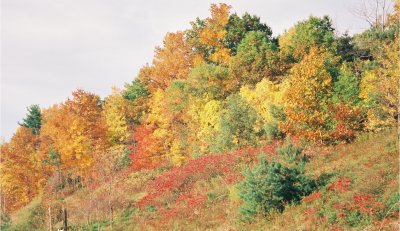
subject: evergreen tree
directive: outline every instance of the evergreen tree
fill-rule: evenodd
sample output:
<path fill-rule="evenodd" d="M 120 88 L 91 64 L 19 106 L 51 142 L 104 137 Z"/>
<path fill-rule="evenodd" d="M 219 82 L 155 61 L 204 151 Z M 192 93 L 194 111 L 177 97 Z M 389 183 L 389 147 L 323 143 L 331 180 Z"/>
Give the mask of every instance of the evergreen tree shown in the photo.
<path fill-rule="evenodd" d="M 41 111 L 39 105 L 32 105 L 29 107 L 27 107 L 28 113 L 26 114 L 26 118 L 23 119 L 23 123 L 21 125 L 27 128 L 28 128 L 32 129 L 32 133 L 36 135 L 38 135 L 39 134 L 42 122 L 42 116 Z"/>
<path fill-rule="evenodd" d="M 306 159 L 302 153 L 302 149 L 294 146 L 288 138 L 285 145 L 278 150 L 278 158 L 270 163 L 264 157 L 259 159 L 259 164 L 251 170 L 246 173 L 246 179 L 240 186 L 240 195 L 244 202 L 241 208 L 241 212 L 247 220 L 252 218 L 259 214 L 263 216 L 267 216 L 273 211 L 283 212 L 285 204 L 292 203 L 299 203 L 302 197 L 308 195 L 315 187 L 315 182 L 305 174 L 305 169 Z"/>

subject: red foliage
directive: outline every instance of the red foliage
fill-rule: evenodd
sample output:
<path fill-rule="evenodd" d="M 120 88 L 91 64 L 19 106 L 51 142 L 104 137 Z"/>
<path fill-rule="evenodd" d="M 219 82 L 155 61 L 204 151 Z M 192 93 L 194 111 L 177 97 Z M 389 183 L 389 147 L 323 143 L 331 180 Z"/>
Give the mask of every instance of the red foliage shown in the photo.
<path fill-rule="evenodd" d="M 332 183 L 328 188 L 328 190 L 333 191 L 339 193 L 343 193 L 347 191 L 348 191 L 349 187 L 351 183 L 352 182 L 350 178 L 345 177 L 337 179 L 337 182 Z"/>
<path fill-rule="evenodd" d="M 330 109 L 334 111 L 334 116 L 333 116 L 337 123 L 335 127 L 335 129 L 330 135 L 336 140 L 343 140 L 348 142 L 353 140 L 355 137 L 355 130 L 359 129 L 359 123 L 358 123 L 361 112 L 360 110 L 351 107 L 342 103 L 339 103 Z"/>
<path fill-rule="evenodd" d="M 317 192 L 314 192 L 303 199 L 303 201 L 307 202 L 311 202 L 316 200 L 321 197 L 322 193 L 319 191 L 315 191 Z"/>
<path fill-rule="evenodd" d="M 133 152 L 130 156 L 132 160 L 132 168 L 135 170 L 147 169 L 151 169 L 159 166 L 161 162 L 161 157 L 157 153 L 156 147 L 158 146 L 157 140 L 152 137 L 152 134 L 154 130 L 154 127 L 145 124 L 141 124 L 135 128 L 135 133 L 134 131 L 133 137 L 135 141 L 135 145 L 131 148 Z"/>
<path fill-rule="evenodd" d="M 186 165 L 178 167 L 173 167 L 160 175 L 146 186 L 148 194 L 138 202 L 139 208 L 144 208 L 151 205 L 156 207 L 159 214 L 163 214 L 163 222 L 180 214 L 184 214 L 185 220 L 200 214 L 201 209 L 206 204 L 207 196 L 203 195 L 195 190 L 196 182 L 203 181 L 208 181 L 216 177 L 225 184 L 232 184 L 243 178 L 243 176 L 237 166 L 238 163 L 255 163 L 258 155 L 262 153 L 269 158 L 276 153 L 276 143 L 256 148 L 245 148 L 229 153 L 206 155 L 196 159 L 190 160 Z"/>
<path fill-rule="evenodd" d="M 384 205 L 380 202 L 377 199 L 375 195 L 371 194 L 355 194 L 350 202 L 337 203 L 332 207 L 338 211 L 338 215 L 337 217 L 342 220 L 343 223 L 346 223 L 345 219 L 349 212 L 359 212 L 359 213 L 367 215 L 373 218 L 373 222 L 376 222 L 376 214 L 383 209 Z"/>
<path fill-rule="evenodd" d="M 375 215 L 377 211 L 381 210 L 383 208 L 383 204 L 376 200 L 376 196 L 372 194 L 358 194 L 353 196 L 353 200 L 350 204 L 351 211 L 352 210 L 354 210 L 374 216 Z"/>

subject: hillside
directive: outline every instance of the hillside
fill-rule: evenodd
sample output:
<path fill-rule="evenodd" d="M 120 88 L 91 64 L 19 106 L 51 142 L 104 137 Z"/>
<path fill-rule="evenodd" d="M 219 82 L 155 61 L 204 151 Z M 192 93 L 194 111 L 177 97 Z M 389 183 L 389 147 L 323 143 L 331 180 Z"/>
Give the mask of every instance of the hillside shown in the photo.
<path fill-rule="evenodd" d="M 71 98 L 47 108 L 32 105 L 10 141 L 1 144 L 0 173 L 0 226 L 2 230 L 55 230 L 63 228 L 70 230 L 392 230 L 399 229 L 399 134 L 395 132 L 399 125 L 399 19 L 400 2 L 396 1 L 392 10 L 385 11 L 362 33 L 350 36 L 336 31 L 329 16 L 318 17 L 312 16 L 296 24 L 280 35 L 274 37 L 271 28 L 256 15 L 232 13 L 232 7 L 226 4 L 211 4 L 209 17 L 193 21 L 187 30 L 166 34 L 162 46 L 156 47 L 152 63 L 143 66 L 134 80 L 105 98 L 81 89 L 72 92 Z"/>
<path fill-rule="evenodd" d="M 231 180 L 233 175 L 241 175 L 243 168 L 249 164 L 242 161 L 243 166 L 228 173 L 210 175 L 210 171 L 192 170 L 196 172 L 177 177 L 175 174 L 188 168 L 162 170 L 139 173 L 132 173 L 122 176 L 115 180 L 113 200 L 118 200 L 118 204 L 115 208 L 115 223 L 112 230 L 204 230 L 208 229 L 219 230 L 333 230 L 347 229 L 388 230 L 398 230 L 399 196 L 398 187 L 399 157 L 398 138 L 396 132 L 392 130 L 373 134 L 366 133 L 360 134 L 354 143 L 327 147 L 319 146 L 310 146 L 306 151 L 310 158 L 306 169 L 315 179 L 324 178 L 314 193 L 304 198 L 298 205 L 288 205 L 282 214 L 273 214 L 268 219 L 258 218 L 252 223 L 241 222 L 239 209 L 241 203 L 237 188 L 238 180 Z M 90 202 L 82 200 L 89 191 L 82 189 L 65 198 L 69 211 L 69 219 L 74 225 L 72 229 L 97 230 L 110 230 L 108 219 L 101 207 L 93 212 L 93 217 L 97 217 L 100 221 L 93 221 L 87 226 L 87 213 Z M 181 186 L 179 192 L 185 192 L 185 198 L 173 200 L 165 193 L 158 193 L 155 198 L 162 206 L 148 207 L 141 206 L 146 195 L 153 192 L 154 181 L 165 182 L 172 173 L 174 177 L 172 184 Z M 29 222 L 35 222 L 46 219 L 45 208 L 36 207 L 40 198 L 13 215 L 15 222 L 8 230 L 29 230 Z M 104 184 L 92 192 L 91 203 L 102 205 L 105 198 L 101 192 L 107 190 Z M 222 164 L 211 168 L 222 168 L 227 166 Z M 218 155 L 210 159 L 219 159 Z M 200 160 L 195 160 L 197 166 Z"/>

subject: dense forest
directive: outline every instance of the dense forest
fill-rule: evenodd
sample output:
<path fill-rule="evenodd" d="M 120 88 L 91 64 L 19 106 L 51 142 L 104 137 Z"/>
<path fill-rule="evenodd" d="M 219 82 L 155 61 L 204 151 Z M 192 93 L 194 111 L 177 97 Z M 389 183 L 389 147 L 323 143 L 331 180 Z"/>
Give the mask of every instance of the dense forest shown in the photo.
<path fill-rule="evenodd" d="M 196 19 L 187 30 L 166 34 L 162 46 L 156 47 L 152 63 L 144 65 L 132 82 L 103 99 L 93 93 L 78 89 L 65 101 L 44 109 L 32 104 L 12 139 L 1 144 L 1 230 L 56 230 L 64 225 L 67 216 L 69 230 L 202 230 L 206 229 L 229 230 L 327 230 L 370 229 L 397 230 L 399 209 L 398 154 L 398 136 L 395 131 L 399 118 L 399 11 L 400 3 L 396 0 L 393 12 L 377 14 L 367 30 L 355 35 L 341 34 L 333 26 L 329 16 L 306 18 L 274 38 L 270 27 L 257 16 L 246 13 L 241 16 L 232 12 L 231 6 L 224 4 L 211 4 L 209 17 Z"/>

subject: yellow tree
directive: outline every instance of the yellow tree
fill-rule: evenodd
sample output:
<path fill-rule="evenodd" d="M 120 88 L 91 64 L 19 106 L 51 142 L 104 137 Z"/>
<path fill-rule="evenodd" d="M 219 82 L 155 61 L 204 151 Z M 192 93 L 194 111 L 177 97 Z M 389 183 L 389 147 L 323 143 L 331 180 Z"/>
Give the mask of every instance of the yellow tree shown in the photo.
<path fill-rule="evenodd" d="M 33 134 L 31 129 L 23 127 L 19 127 L 9 143 L 1 145 L 1 155 L 0 172 L 1 170 L 0 179 L 0 183 L 2 188 L 2 192 L 6 198 L 6 209 L 12 211 L 25 205 L 32 200 L 34 196 L 38 194 L 43 185 L 44 173 L 41 165 L 42 161 L 38 155 L 37 148 L 39 144 L 39 140 L 37 136 Z"/>
<path fill-rule="evenodd" d="M 101 115 L 100 101 L 98 96 L 81 90 L 73 91 L 73 98 L 68 100 L 63 104 L 55 106 L 46 112 L 43 119 L 43 123 L 41 135 L 43 141 L 44 141 L 42 150 L 50 157 L 50 150 L 59 154 L 62 168 L 68 172 L 75 176 L 82 176 L 86 173 L 88 173 L 93 162 L 93 154 L 96 152 L 105 148 L 105 124 Z"/>
<path fill-rule="evenodd" d="M 377 68 L 364 72 L 362 76 L 360 97 L 367 103 L 368 110 L 367 111 L 367 121 L 366 128 L 369 130 L 379 130 L 389 126 L 395 125 L 399 116 L 399 78 L 400 78 L 398 49 L 399 45 L 399 40 L 396 38 L 395 40 L 383 45 L 381 55 L 377 57 Z"/>
<path fill-rule="evenodd" d="M 326 51 L 315 48 L 311 48 L 310 52 L 303 59 L 300 63 L 294 65 L 291 71 L 291 75 L 289 78 L 289 85 L 284 95 L 284 109 L 287 119 L 281 126 L 287 133 L 303 136 L 310 140 L 324 140 L 329 138 L 330 124 L 331 120 L 329 109 L 331 100 L 330 99 L 332 94 L 333 80 L 328 68 L 334 65 L 326 65 L 330 62 L 331 64 L 335 62 L 335 57 Z"/>
<path fill-rule="evenodd" d="M 271 81 L 267 79 L 263 79 L 263 80 L 256 84 L 255 89 L 247 85 L 242 87 L 240 90 L 240 95 L 246 100 L 249 105 L 255 109 L 257 113 L 261 116 L 262 120 L 257 121 L 256 127 L 256 131 L 260 132 L 265 128 L 267 133 L 268 138 L 272 139 L 279 135 L 278 126 L 279 119 L 277 115 L 276 110 L 282 110 L 281 106 L 283 103 L 283 98 L 284 84 L 278 84 Z"/>
<path fill-rule="evenodd" d="M 109 145 L 119 149 L 123 149 L 127 142 L 129 137 L 128 123 L 126 118 L 127 110 L 125 100 L 122 96 L 119 90 L 113 87 L 113 93 L 105 99 L 103 106 L 103 115 L 104 115 L 107 127 L 107 137 Z"/>
<path fill-rule="evenodd" d="M 195 60 L 195 64 L 201 63 L 205 61 L 209 61 L 214 63 L 227 65 L 231 57 L 231 50 L 225 46 L 225 40 L 227 33 L 226 26 L 229 21 L 229 13 L 231 6 L 221 3 L 223 4 L 212 4 L 210 9 L 211 17 L 209 17 L 204 20 L 197 19 L 197 21 L 192 23 L 192 29 L 187 31 L 187 35 L 189 44 L 193 47 L 196 53 Z"/>

